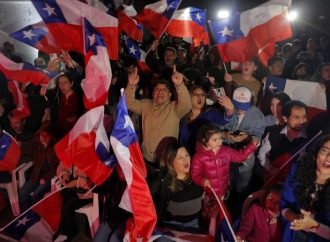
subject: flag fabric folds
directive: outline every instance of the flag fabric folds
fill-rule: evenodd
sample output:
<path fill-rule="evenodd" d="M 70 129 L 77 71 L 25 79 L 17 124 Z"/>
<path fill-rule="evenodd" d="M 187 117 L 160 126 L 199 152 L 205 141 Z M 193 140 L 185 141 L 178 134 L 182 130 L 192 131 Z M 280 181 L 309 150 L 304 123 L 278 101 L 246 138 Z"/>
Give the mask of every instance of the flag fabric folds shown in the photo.
<path fill-rule="evenodd" d="M 178 8 L 182 0 L 161 0 L 154 3 L 145 6 L 142 12 L 136 15 L 135 19 L 150 31 L 150 32 L 156 39 L 160 38 L 166 29 L 174 13 Z"/>
<path fill-rule="evenodd" d="M 14 80 L 15 81 L 8 81 L 8 88 L 12 95 L 16 108 L 13 112 L 15 112 L 15 116 L 19 118 L 24 118 L 28 117 L 31 113 L 30 111 L 29 104 L 26 98 L 23 94 L 21 90 L 18 82 Z"/>
<path fill-rule="evenodd" d="M 308 110 L 307 114 L 309 120 L 316 115 L 323 112 L 327 111 L 327 105 L 325 89 L 320 83 L 315 82 L 294 80 L 286 79 L 272 76 L 268 76 L 266 83 L 265 89 L 269 93 L 273 93 L 279 91 L 285 92 L 287 94 L 294 100 L 300 100 L 308 106 Z M 306 94 L 306 90 L 308 90 L 308 94 Z"/>
<path fill-rule="evenodd" d="M 92 181 L 96 185 L 100 185 L 111 175 L 114 162 L 110 160 L 109 149 L 109 141 L 103 124 L 104 112 L 104 107 L 100 106 L 89 111 L 79 118 L 72 130 L 61 140 L 55 145 L 55 152 L 58 157 L 65 166 L 70 168 L 73 165 L 77 167 L 85 173 Z"/>
<path fill-rule="evenodd" d="M 133 220 L 132 218 L 127 222 L 126 229 L 126 235 L 130 241 L 136 241 L 139 239 L 145 240 L 149 239 L 156 224 L 157 216 L 151 195 L 145 179 L 146 175 L 146 169 L 141 151 L 133 125 L 128 113 L 124 95 L 122 95 L 117 106 L 117 116 L 110 139 L 111 144 L 119 164 L 124 174 L 127 183 L 127 187 L 123 195 L 120 205 L 123 208 L 133 213 Z"/>
<path fill-rule="evenodd" d="M 43 20 L 44 21 L 56 40 L 59 46 L 64 50 L 73 50 L 84 54 L 82 26 L 82 18 L 87 18 L 95 28 L 102 34 L 106 44 L 108 52 L 110 58 L 114 60 L 118 59 L 118 19 L 112 16 L 103 11 L 81 2 L 77 0 L 73 0 L 69 1 L 65 0 L 31 0 Z"/>
<path fill-rule="evenodd" d="M 53 36 L 48 29 L 45 23 L 41 22 L 35 24 L 29 25 L 15 32 L 10 34 L 11 37 L 15 39 L 33 47 L 47 54 L 56 53 L 61 53 L 61 49 L 58 46 Z"/>
<path fill-rule="evenodd" d="M 0 134 L 0 171 L 7 171 L 9 172 L 15 169 L 19 161 L 21 153 L 21 150 L 16 141 L 12 136 L 5 131 L 2 131 L 2 134 Z"/>
<path fill-rule="evenodd" d="M 270 0 L 256 7 L 243 12 L 240 14 L 233 14 L 229 19 L 210 22 L 210 27 L 212 31 L 214 38 L 218 45 L 217 46 L 222 58 L 225 62 L 230 61 L 243 62 L 251 59 L 256 56 L 270 45 L 270 44 L 290 38 L 292 35 L 292 30 L 286 15 L 288 8 L 291 4 L 291 0 L 284 0 L 280 1 L 276 0 Z M 266 52 L 270 52 L 268 48 Z"/>
<path fill-rule="evenodd" d="M 82 82 L 81 85 L 84 92 L 84 104 L 87 110 L 89 110 L 95 107 L 102 106 L 106 103 L 107 98 L 112 76 L 111 68 L 109 58 L 103 37 L 91 24 L 87 19 L 84 19 L 84 33 L 85 57 L 86 68 L 85 69 L 85 78 Z"/>
<path fill-rule="evenodd" d="M 17 240 L 22 241 L 29 241 L 38 242 L 53 241 L 52 236 L 58 229 L 61 217 L 62 197 L 60 192 L 56 192 L 43 200 L 26 213 L 20 217 L 13 223 L 3 230 L 11 237 Z"/>
<path fill-rule="evenodd" d="M 0 69 L 3 73 L 8 79 L 15 80 L 22 83 L 26 83 L 30 82 L 34 84 L 35 85 L 47 85 L 50 79 L 52 78 L 51 73 L 48 73 L 40 69 L 35 68 L 34 66 L 28 63 L 16 63 L 12 61 L 5 56 L 1 53 L 0 54 Z"/>
<path fill-rule="evenodd" d="M 175 12 L 166 30 L 170 35 L 177 37 L 188 38 L 192 38 L 195 47 L 199 46 L 202 41 L 205 45 L 209 43 L 208 34 L 206 24 L 206 14 L 205 10 L 200 9 L 191 7 L 182 9 L 175 11 Z"/>
<path fill-rule="evenodd" d="M 145 61 L 146 57 L 146 53 L 141 49 L 139 47 L 134 41 L 128 38 L 126 40 L 126 44 L 128 52 L 128 56 L 132 57 L 133 59 L 137 60 L 137 64 L 140 70 L 144 72 L 149 72 L 150 70 L 149 66 L 147 65 Z"/>
<path fill-rule="evenodd" d="M 124 32 L 132 39 L 138 42 L 142 42 L 143 34 L 143 26 L 140 24 L 133 18 L 132 17 L 131 13 L 130 8 L 133 8 L 133 6 L 128 6 L 124 5 L 124 9 L 122 11 L 121 9 L 117 10 L 117 15 L 119 22 L 119 31 L 123 31 Z"/>

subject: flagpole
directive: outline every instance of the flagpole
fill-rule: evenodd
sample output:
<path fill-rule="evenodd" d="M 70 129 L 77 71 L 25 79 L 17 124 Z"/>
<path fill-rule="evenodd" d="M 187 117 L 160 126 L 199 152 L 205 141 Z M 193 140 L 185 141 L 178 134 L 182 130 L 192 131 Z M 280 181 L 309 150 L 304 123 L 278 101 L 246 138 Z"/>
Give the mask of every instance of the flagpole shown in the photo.
<path fill-rule="evenodd" d="M 1 228 L 0 227 L 0 231 L 3 231 L 12 224 L 28 212 L 36 206 L 38 205 L 51 196 L 60 191 L 62 191 L 62 190 L 67 188 L 67 186 L 64 186 L 49 194 L 33 205 L 17 217 L 5 226 Z"/>
<path fill-rule="evenodd" d="M 181 4 L 182 0 L 180 0 L 176 8 L 171 17 L 167 23 L 164 29 L 159 37 L 161 37 L 163 35 L 171 21 L 173 16 L 175 12 L 176 10 L 177 12 L 177 10 Z M 146 53 L 147 56 L 149 52 L 150 52 L 152 48 L 152 45 Z"/>
<path fill-rule="evenodd" d="M 213 188 L 210 185 L 210 188 L 213 194 L 216 199 L 223 214 L 229 229 L 233 238 L 235 242 L 239 242 L 237 240 L 234 232 L 228 218 L 222 205 L 221 202 L 218 197 Z"/>
<path fill-rule="evenodd" d="M 294 154 L 283 164 L 281 165 L 279 169 L 276 173 L 277 174 L 272 175 L 267 181 L 264 185 L 263 188 L 267 187 L 267 186 L 270 182 L 271 181 L 278 175 L 283 168 L 299 154 L 300 154 L 303 149 L 304 149 L 320 135 L 321 135 L 323 131 L 321 130 L 312 138 L 301 148 Z"/>

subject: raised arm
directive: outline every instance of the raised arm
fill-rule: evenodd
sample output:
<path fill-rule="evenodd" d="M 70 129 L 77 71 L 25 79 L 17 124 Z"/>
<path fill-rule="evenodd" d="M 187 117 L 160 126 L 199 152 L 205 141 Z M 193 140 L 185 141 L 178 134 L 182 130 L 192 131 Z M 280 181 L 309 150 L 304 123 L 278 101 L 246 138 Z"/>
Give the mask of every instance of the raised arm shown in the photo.
<path fill-rule="evenodd" d="M 174 64 L 173 70 L 172 81 L 176 88 L 178 99 L 177 101 L 175 111 L 176 109 L 176 115 L 180 118 L 181 118 L 187 113 L 191 110 L 192 106 L 191 102 L 191 98 L 188 90 L 184 83 L 183 79 L 183 75 L 176 70 L 176 66 Z"/>
<path fill-rule="evenodd" d="M 138 70 L 136 66 L 134 70 L 134 71 L 128 75 L 128 84 L 125 90 L 125 94 L 127 106 L 129 110 L 140 115 L 142 114 L 143 103 L 141 100 L 137 100 L 135 97 L 135 93 L 137 88 L 137 85 L 140 79 L 139 75 L 138 74 Z"/>

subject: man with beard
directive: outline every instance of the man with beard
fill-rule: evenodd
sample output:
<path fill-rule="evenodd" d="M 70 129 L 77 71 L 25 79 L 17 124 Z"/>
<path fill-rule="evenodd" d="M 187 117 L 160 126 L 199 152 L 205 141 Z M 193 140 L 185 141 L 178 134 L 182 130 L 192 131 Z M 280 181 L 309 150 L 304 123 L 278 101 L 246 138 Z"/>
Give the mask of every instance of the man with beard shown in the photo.
<path fill-rule="evenodd" d="M 305 104 L 300 101 L 292 100 L 285 105 L 282 110 L 283 118 L 285 122 L 285 126 L 274 126 L 266 135 L 262 141 L 258 156 L 261 166 L 263 166 L 265 170 L 265 180 L 268 184 L 270 178 L 272 183 L 279 182 L 283 182 L 288 173 L 290 163 L 280 169 L 290 158 L 294 154 L 307 142 L 307 138 L 305 130 L 307 119 L 307 108 Z"/>

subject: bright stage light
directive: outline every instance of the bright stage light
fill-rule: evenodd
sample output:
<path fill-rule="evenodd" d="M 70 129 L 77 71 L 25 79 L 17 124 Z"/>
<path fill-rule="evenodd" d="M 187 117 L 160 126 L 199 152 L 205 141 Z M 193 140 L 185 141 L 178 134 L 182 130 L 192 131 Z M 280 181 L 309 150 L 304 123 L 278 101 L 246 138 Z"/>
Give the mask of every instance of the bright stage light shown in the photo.
<path fill-rule="evenodd" d="M 291 11 L 290 10 L 287 16 L 288 20 L 291 21 L 295 21 L 298 17 L 298 12 L 294 10 Z"/>
<path fill-rule="evenodd" d="M 224 10 L 219 10 L 217 14 L 217 17 L 221 19 L 224 19 L 229 18 L 230 14 L 231 13 L 227 10 L 222 9 Z"/>

